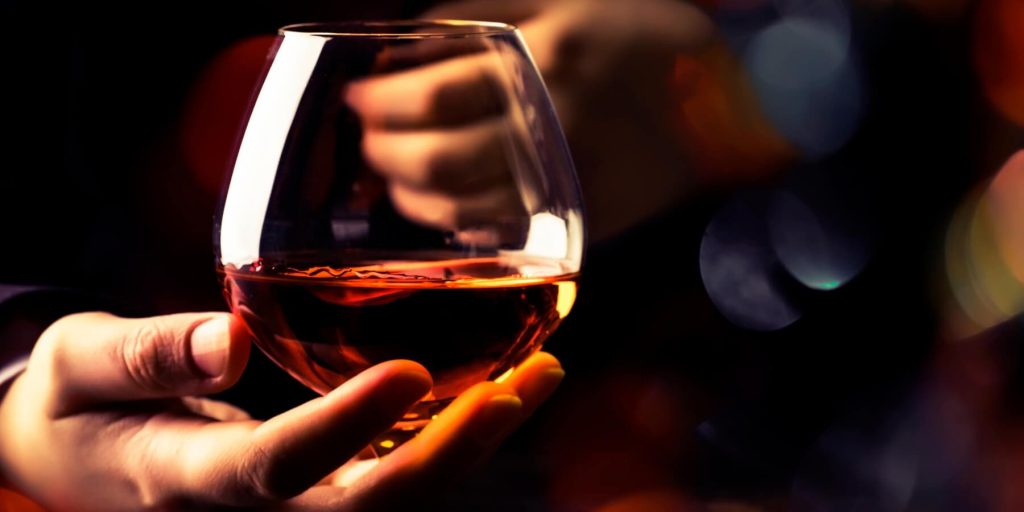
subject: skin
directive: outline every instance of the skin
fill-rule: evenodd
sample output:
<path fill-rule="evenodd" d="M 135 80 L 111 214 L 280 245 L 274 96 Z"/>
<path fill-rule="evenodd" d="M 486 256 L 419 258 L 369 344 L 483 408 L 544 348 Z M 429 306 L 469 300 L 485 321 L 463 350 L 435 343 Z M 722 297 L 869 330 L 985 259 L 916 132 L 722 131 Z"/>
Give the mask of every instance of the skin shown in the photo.
<path fill-rule="evenodd" d="M 695 178 L 680 147 L 681 134 L 673 116 L 678 110 L 680 98 L 670 79 L 677 56 L 697 54 L 713 41 L 713 25 L 698 8 L 677 0 L 572 0 L 504 2 L 493 0 L 473 0 L 446 4 L 425 14 L 425 18 L 483 19 L 515 23 L 520 29 L 547 86 L 574 157 L 587 204 L 590 234 L 596 239 L 609 237 L 668 207 L 695 189 Z M 349 85 L 344 98 L 360 117 L 364 127 L 363 151 L 368 163 L 389 180 L 389 190 L 396 207 L 410 219 L 437 228 L 454 229 L 485 215 L 514 215 L 529 199 L 519 197 L 501 153 L 508 130 L 501 94 L 504 75 L 495 56 L 463 49 L 442 60 L 430 55 L 427 64 L 375 76 Z"/>
<path fill-rule="evenodd" d="M 468 390 L 413 440 L 394 451 L 364 475 L 345 487 L 347 463 L 431 388 L 430 376 L 418 363 L 392 360 L 371 368 L 327 394 L 261 423 L 231 405 L 199 397 L 232 386 L 243 371 L 250 347 L 246 332 L 232 316 L 221 313 L 192 313 L 140 319 L 124 319 L 106 313 L 94 312 L 68 316 L 52 324 L 39 339 L 27 369 L 15 380 L 0 405 L 0 467 L 5 482 L 52 510 L 197 510 L 226 506 L 279 510 L 376 510 L 426 498 L 473 467 L 554 391 L 563 374 L 557 360 L 543 352 L 532 357 L 502 384 L 486 382 Z"/>
<path fill-rule="evenodd" d="M 413 361 L 392 361 L 371 368 L 329 394 L 262 422 L 227 404 L 200 397 L 234 385 L 245 366 L 250 344 L 239 323 L 223 313 L 197 313 L 129 320 L 98 312 L 68 316 L 51 325 L 40 337 L 26 371 L 15 380 L 0 405 L 0 475 L 4 482 L 52 510 L 204 509 L 228 506 L 280 510 L 383 510 L 426 499 L 473 467 L 553 392 L 564 375 L 557 360 L 544 352 L 533 356 L 503 383 L 484 382 L 463 394 L 416 438 L 393 452 L 352 483 L 348 462 L 430 389 L 429 373 Z M 611 236 L 671 205 L 693 188 L 669 113 L 679 100 L 667 84 L 675 56 L 700 51 L 712 38 L 711 22 L 696 8 L 675 0 L 573 0 L 508 2 L 477 0 L 447 4 L 425 15 L 430 18 L 490 19 L 518 24 L 547 85 L 574 154 L 588 207 L 591 235 L 597 239 Z M 507 134 L 505 103 L 494 97 L 495 62 L 469 51 L 352 84 L 342 94 L 364 125 L 363 151 L 368 163 L 387 180 L 389 193 L 398 210 L 414 221 L 448 230 L 498 213 L 521 215 L 524 203 L 497 155 Z"/>

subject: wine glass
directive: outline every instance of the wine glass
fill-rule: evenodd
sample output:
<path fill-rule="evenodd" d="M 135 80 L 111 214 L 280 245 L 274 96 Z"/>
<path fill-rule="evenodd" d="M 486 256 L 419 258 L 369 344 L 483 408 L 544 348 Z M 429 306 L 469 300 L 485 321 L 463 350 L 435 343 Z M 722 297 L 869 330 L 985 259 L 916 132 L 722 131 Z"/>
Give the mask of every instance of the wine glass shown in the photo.
<path fill-rule="evenodd" d="M 499 23 L 444 20 L 298 24 L 281 28 L 239 140 L 232 172 L 215 220 L 215 251 L 227 301 L 268 357 L 299 381 L 323 395 L 370 366 L 391 359 L 412 359 L 424 365 L 434 377 L 434 389 L 372 446 L 377 454 L 387 453 L 414 435 L 461 392 L 483 380 L 501 381 L 542 344 L 572 308 L 584 250 L 584 224 L 579 188 L 571 159 L 546 89 L 516 27 Z"/>

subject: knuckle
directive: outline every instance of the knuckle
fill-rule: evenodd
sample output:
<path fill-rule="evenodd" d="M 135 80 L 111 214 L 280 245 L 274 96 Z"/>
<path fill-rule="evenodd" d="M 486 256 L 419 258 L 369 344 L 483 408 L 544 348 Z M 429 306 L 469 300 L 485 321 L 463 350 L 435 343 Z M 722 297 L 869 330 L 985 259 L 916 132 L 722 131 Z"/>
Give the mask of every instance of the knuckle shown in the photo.
<path fill-rule="evenodd" d="M 387 139 L 377 131 L 373 130 L 367 130 L 364 133 L 361 143 L 361 149 L 364 156 L 370 165 L 376 168 L 382 167 L 386 160 L 384 157 L 388 155 L 387 150 Z"/>
<path fill-rule="evenodd" d="M 422 95 L 418 107 L 418 113 L 421 118 L 432 118 L 444 113 L 445 109 L 445 104 L 450 96 L 449 90 L 450 85 L 444 82 L 431 82 L 424 85 L 421 91 Z"/>
<path fill-rule="evenodd" d="M 447 81 L 435 84 L 429 88 L 427 107 L 427 111 L 433 118 L 443 118 L 454 107 L 464 103 L 469 99 L 465 93 L 464 86 L 458 82 L 450 81 Z"/>
<path fill-rule="evenodd" d="M 450 200 L 429 199 L 419 195 L 402 186 L 391 186 L 390 191 L 391 199 L 397 211 L 404 217 L 414 222 L 429 226 L 444 228 L 450 228 L 453 224 L 455 211 Z"/>
<path fill-rule="evenodd" d="M 387 145 L 387 141 L 384 135 L 378 130 L 374 129 L 364 130 L 362 141 L 362 150 L 365 155 L 372 158 L 379 156 L 386 150 Z"/>
<path fill-rule="evenodd" d="M 481 190 L 486 185 L 502 176 L 510 174 L 511 170 L 507 166 L 504 146 L 505 126 L 500 123 L 480 126 L 464 131 L 457 135 L 439 136 L 424 148 L 420 164 L 421 186 L 452 192 L 468 192 Z"/>
<path fill-rule="evenodd" d="M 67 413 L 69 376 L 74 374 L 75 365 L 81 365 L 80 340 L 75 338 L 97 328 L 98 322 L 117 318 L 106 312 L 86 312 L 67 315 L 51 323 L 39 336 L 31 354 L 26 372 L 36 383 L 42 383 L 42 407 L 52 419 Z"/>
<path fill-rule="evenodd" d="M 114 319 L 113 315 L 103 312 L 84 312 L 66 315 L 56 320 L 47 327 L 40 336 L 37 344 L 37 348 L 44 348 L 54 351 L 58 351 L 68 342 L 68 338 L 76 333 L 81 331 L 96 320 L 108 317 Z"/>
<path fill-rule="evenodd" d="M 382 154 L 379 148 L 383 146 L 378 143 L 379 136 L 368 130 L 364 135 L 361 142 L 361 150 L 367 164 L 374 169 L 378 171 L 383 171 L 385 166 L 381 158 Z"/>
<path fill-rule="evenodd" d="M 387 178 L 394 176 L 401 168 L 401 162 L 391 148 L 394 146 L 394 135 L 376 131 L 369 131 L 364 134 L 361 144 L 362 146 L 362 152 L 366 162 L 370 167 Z"/>
<path fill-rule="evenodd" d="M 174 345 L 163 343 L 165 336 L 165 329 L 156 322 L 146 321 L 128 333 L 120 343 L 115 345 L 115 358 L 122 363 L 128 378 L 140 389 L 154 395 L 162 395 L 173 391 L 176 387 L 174 377 L 180 373 L 181 359 Z"/>
<path fill-rule="evenodd" d="M 450 179 L 450 175 L 457 173 L 457 169 L 455 167 L 451 157 L 447 154 L 442 144 L 437 143 L 433 143 L 423 148 L 423 153 L 420 159 L 421 163 L 420 177 L 421 185 L 432 188 L 439 187 L 443 187 Z"/>
<path fill-rule="evenodd" d="M 33 350 L 31 365 L 37 365 L 41 361 L 54 379 L 58 379 L 67 374 L 65 370 L 75 363 L 73 355 L 69 353 L 69 346 L 75 342 L 73 339 L 75 335 L 89 328 L 95 320 L 105 317 L 114 317 L 108 313 L 94 312 L 70 314 L 62 317 L 52 323 L 41 333 Z"/>
<path fill-rule="evenodd" d="M 457 227 L 457 207 L 449 204 L 443 204 L 434 209 L 427 211 L 414 211 L 409 214 L 419 219 L 423 224 L 434 227 L 444 229 L 453 229 Z"/>
<path fill-rule="evenodd" d="M 503 84 L 490 69 L 481 68 L 471 71 L 461 77 L 430 85 L 427 89 L 423 106 L 423 116 L 444 125 L 456 124 L 501 113 L 507 109 Z"/>

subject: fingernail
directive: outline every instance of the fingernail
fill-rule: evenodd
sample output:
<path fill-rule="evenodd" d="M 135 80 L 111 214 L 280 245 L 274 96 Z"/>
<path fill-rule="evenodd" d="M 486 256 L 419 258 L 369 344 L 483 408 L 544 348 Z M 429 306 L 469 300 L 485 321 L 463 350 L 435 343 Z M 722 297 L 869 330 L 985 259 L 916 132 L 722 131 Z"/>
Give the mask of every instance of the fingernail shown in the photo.
<path fill-rule="evenodd" d="M 229 336 L 229 316 L 219 316 L 203 322 L 193 330 L 190 341 L 191 347 L 191 356 L 194 363 L 203 373 L 210 377 L 220 376 L 225 371 L 228 359 Z"/>
<path fill-rule="evenodd" d="M 566 374 L 562 368 L 559 367 L 555 368 L 549 368 L 542 373 L 544 380 L 551 382 L 556 386 L 563 380 Z"/>
<path fill-rule="evenodd" d="M 510 394 L 502 394 L 491 397 L 478 414 L 472 434 L 476 440 L 481 446 L 488 447 L 498 443 L 518 422 L 522 409 L 522 401 L 518 396 Z"/>
<path fill-rule="evenodd" d="M 535 387 L 531 390 L 530 401 L 535 407 L 550 397 L 559 386 L 565 376 L 565 371 L 560 368 L 549 368 L 542 372 Z"/>

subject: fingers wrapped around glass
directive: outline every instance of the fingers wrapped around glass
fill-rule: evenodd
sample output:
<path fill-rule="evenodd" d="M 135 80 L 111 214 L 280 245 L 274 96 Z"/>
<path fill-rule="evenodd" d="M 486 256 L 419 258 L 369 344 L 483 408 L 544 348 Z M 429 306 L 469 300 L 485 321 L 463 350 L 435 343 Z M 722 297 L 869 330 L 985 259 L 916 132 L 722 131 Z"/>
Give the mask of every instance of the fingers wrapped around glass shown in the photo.
<path fill-rule="evenodd" d="M 244 320 L 259 347 L 283 369 L 312 389 L 324 394 L 375 363 L 406 358 L 423 364 L 433 374 L 434 388 L 376 448 L 387 451 L 412 436 L 459 393 L 484 380 L 501 380 L 541 345 L 573 306 L 584 247 L 584 225 L 580 195 L 572 162 L 545 87 L 516 28 L 505 24 L 455 21 L 298 24 L 281 29 L 242 133 L 215 227 L 215 246 L 226 297 L 234 313 Z"/>

